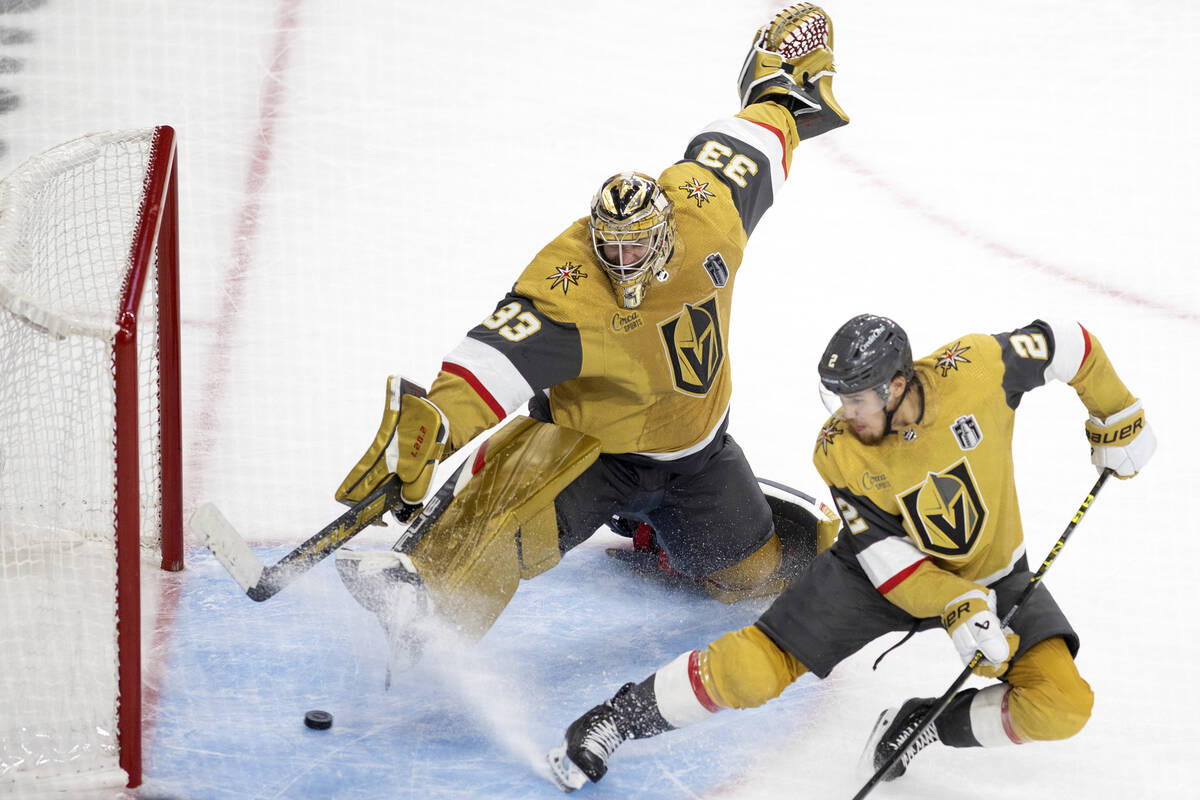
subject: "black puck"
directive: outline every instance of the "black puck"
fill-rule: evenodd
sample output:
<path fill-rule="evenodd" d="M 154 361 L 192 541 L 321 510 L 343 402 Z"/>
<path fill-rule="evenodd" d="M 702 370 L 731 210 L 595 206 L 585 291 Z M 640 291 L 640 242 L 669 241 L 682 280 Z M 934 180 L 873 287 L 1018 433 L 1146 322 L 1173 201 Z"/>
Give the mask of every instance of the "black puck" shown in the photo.
<path fill-rule="evenodd" d="M 306 726 L 311 729 L 322 730 L 328 729 L 332 726 L 333 720 L 332 714 L 322 710 L 310 710 L 305 715 L 304 721 Z"/>

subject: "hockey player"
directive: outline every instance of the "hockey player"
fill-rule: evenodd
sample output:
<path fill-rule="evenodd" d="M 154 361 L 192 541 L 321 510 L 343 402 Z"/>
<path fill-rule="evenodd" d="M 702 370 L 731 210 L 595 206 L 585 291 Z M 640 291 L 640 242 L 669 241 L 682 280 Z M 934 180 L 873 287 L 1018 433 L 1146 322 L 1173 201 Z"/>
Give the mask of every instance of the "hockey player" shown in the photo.
<path fill-rule="evenodd" d="M 944 627 L 967 665 L 979 649 L 986 658 L 974 671 L 1002 680 L 981 689 L 963 689 L 917 740 L 908 740 L 934 702 L 917 697 L 881 714 L 863 753 L 862 771 L 869 776 L 897 749 L 905 748 L 884 779 L 898 778 L 919 751 L 936 740 L 953 747 L 985 747 L 1071 737 L 1083 727 L 1091 713 L 1093 694 L 1073 662 L 1080 640 L 1045 585 L 1031 595 L 1012 621 L 1012 630 L 1001 630 L 1000 620 L 1030 580 L 1013 477 L 1012 442 L 1015 411 L 1024 393 L 1055 379 L 1073 386 L 1090 415 L 1085 425 L 1095 466 L 1129 479 L 1145 466 L 1157 445 L 1138 400 L 1125 388 L 1096 337 L 1079 324 L 1040 321 L 1001 334 L 962 336 L 914 364 L 907 335 L 894 321 L 862 314 L 840 327 L 818 362 L 822 396 L 833 415 L 821 428 L 814 449 L 814 465 L 827 484 L 844 524 L 836 543 L 793 580 L 755 624 L 722 636 L 702 650 L 686 653 L 639 684 L 629 683 L 569 726 L 563 743 L 548 756 L 556 780 L 567 792 L 604 775 L 609 757 L 623 740 L 653 735 L 705 719 L 719 709 L 755 707 L 776 696 L 806 671 L 824 679 L 838 663 L 884 633 Z"/>
<path fill-rule="evenodd" d="M 740 448 L 727 431 L 731 382 L 728 343 L 732 292 L 747 239 L 784 184 L 797 143 L 848 122 L 833 96 L 832 25 L 822 9 L 803 2 L 784 11 L 759 31 L 739 77 L 741 113 L 708 126 L 690 141 L 681 160 L 655 177 L 626 171 L 605 179 L 592 200 L 589 215 L 574 222 L 539 252 L 488 316 L 446 358 L 427 396 L 401 393 L 390 379 L 387 410 L 376 440 L 336 493 L 339 500 L 354 504 L 393 473 L 402 480 L 404 501 L 416 504 L 426 499 L 437 463 L 528 402 L 533 421 L 522 418 L 506 427 L 504 459 L 489 440 L 488 463 L 418 544 L 389 554 L 341 552 L 337 568 L 357 600 L 378 614 L 393 643 L 404 640 L 405 617 L 392 594 L 411 596 L 413 586 L 463 632 L 477 636 L 486 631 L 511 598 L 519 579 L 537 575 L 616 516 L 649 523 L 671 568 L 699 580 L 724 599 L 737 599 L 777 580 L 783 547 L 773 531 L 771 510 Z"/>

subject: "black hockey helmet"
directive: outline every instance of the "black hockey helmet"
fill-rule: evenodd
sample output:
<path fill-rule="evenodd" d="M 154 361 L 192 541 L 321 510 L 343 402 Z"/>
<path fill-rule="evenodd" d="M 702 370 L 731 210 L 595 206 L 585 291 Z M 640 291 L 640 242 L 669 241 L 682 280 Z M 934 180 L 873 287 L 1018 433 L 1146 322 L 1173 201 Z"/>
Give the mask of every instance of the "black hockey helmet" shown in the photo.
<path fill-rule="evenodd" d="M 830 340 L 819 362 L 818 370 L 823 388 L 836 395 L 850 395 L 874 388 L 885 401 L 888 386 L 893 377 L 900 373 L 910 383 L 915 375 L 910 344 L 906 332 L 890 318 L 869 314 L 860 314 L 842 325 Z"/>

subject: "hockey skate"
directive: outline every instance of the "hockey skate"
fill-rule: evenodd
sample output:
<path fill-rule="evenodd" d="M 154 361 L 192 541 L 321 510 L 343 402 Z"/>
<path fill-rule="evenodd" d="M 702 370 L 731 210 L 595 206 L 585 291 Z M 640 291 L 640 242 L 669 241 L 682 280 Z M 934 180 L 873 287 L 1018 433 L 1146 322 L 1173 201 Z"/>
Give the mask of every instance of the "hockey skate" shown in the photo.
<path fill-rule="evenodd" d="M 866 777 L 872 776 L 895 751 L 903 747 L 904 751 L 882 777 L 882 781 L 891 781 L 905 774 L 908 765 L 920 751 L 940 738 L 935 725 L 927 726 L 916 740 L 909 740 L 933 706 L 932 698 L 911 698 L 898 708 L 887 709 L 881 713 L 867 742 L 859 762 L 859 770 Z"/>
<path fill-rule="evenodd" d="M 422 655 L 426 637 L 422 631 L 421 624 L 429 613 L 429 600 L 424 584 L 407 555 L 393 551 L 357 551 L 341 550 L 336 557 L 336 565 L 339 576 L 350 593 L 359 604 L 376 615 L 385 633 L 390 648 L 386 684 L 389 688 L 393 672 L 405 671 L 415 665 Z"/>
<path fill-rule="evenodd" d="M 626 737 L 621 731 L 617 722 L 617 713 L 613 706 L 614 701 L 610 700 L 592 708 L 568 727 L 562 744 L 550 751 L 547 757 L 552 777 L 557 785 L 565 792 L 571 792 L 582 787 L 587 780 L 598 782 L 607 771 L 607 761 Z M 634 686 L 630 683 L 621 688 L 622 693 Z"/>

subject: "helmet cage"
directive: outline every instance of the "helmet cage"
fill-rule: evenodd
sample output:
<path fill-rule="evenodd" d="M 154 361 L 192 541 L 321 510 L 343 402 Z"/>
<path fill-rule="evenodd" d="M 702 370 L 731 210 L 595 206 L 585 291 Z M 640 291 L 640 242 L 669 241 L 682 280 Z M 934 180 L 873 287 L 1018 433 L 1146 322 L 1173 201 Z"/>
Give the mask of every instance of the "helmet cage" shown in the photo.
<path fill-rule="evenodd" d="M 589 227 L 594 251 L 600 264 L 612 283 L 622 305 L 627 308 L 635 308 L 642 302 L 651 275 L 658 274 L 661 280 L 665 280 L 664 268 L 673 250 L 675 231 L 674 207 L 670 200 L 653 179 L 640 173 L 622 173 L 607 179 L 592 201 Z M 627 254 L 631 248 L 639 249 L 633 258 Z"/>

